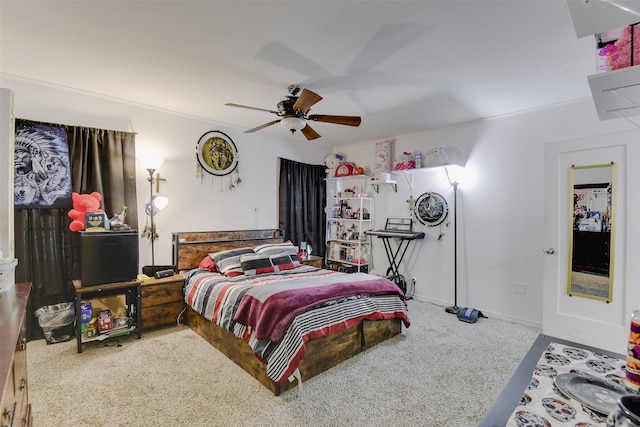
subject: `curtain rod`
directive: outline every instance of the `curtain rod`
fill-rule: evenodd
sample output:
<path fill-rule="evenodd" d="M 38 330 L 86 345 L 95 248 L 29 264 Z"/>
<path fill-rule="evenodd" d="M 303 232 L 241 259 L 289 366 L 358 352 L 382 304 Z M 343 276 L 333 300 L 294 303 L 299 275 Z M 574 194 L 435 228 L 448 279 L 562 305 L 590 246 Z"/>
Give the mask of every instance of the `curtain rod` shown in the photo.
<path fill-rule="evenodd" d="M 37 120 L 18 118 L 14 120 L 34 124 L 40 124 L 52 126 L 76 127 L 84 128 L 102 131 L 119 132 L 127 133 L 137 135 L 139 134 L 136 132 L 127 131 L 110 129 L 105 129 L 87 126 L 81 125 L 73 125 L 56 123 L 40 121 Z"/>

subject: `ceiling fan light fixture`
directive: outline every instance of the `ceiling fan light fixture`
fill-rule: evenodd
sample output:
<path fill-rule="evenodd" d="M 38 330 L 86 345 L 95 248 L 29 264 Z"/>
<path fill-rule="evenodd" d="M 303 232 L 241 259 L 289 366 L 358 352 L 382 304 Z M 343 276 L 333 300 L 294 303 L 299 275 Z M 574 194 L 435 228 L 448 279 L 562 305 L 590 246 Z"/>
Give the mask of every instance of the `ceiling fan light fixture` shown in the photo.
<path fill-rule="evenodd" d="M 306 123 L 304 120 L 297 117 L 286 117 L 281 120 L 281 124 L 288 130 L 293 134 L 297 131 L 301 130 L 306 127 Z"/>
<path fill-rule="evenodd" d="M 247 130 L 244 133 L 252 133 L 280 122 L 287 130 L 291 131 L 292 135 L 299 130 L 309 140 L 317 139 L 321 136 L 310 126 L 307 124 L 307 120 L 358 127 L 361 122 L 361 117 L 357 116 L 325 115 L 307 115 L 313 105 L 323 99 L 321 96 L 307 89 L 303 89 L 299 97 L 295 95 L 301 90 L 298 85 L 291 85 L 289 88 L 291 95 L 277 104 L 278 111 L 230 103 L 224 105 L 236 107 L 268 112 L 277 115 L 278 119 Z"/>

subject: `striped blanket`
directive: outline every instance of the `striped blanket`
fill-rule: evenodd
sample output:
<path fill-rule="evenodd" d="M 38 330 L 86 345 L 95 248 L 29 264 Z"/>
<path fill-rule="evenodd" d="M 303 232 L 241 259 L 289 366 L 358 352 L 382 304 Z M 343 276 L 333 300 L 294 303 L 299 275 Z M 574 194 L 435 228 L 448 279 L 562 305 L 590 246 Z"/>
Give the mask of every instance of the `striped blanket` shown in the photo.
<path fill-rule="evenodd" d="M 348 274 L 302 265 L 292 270 L 254 276 L 243 275 L 230 278 L 204 269 L 194 269 L 186 274 L 185 301 L 191 308 L 219 326 L 230 331 L 247 342 L 255 354 L 266 363 L 267 376 L 280 385 L 291 379 L 306 351 L 304 343 L 310 340 L 341 332 L 354 326 L 364 320 L 402 319 L 407 328 L 410 323 L 404 296 L 398 287 L 386 279 L 362 273 Z"/>

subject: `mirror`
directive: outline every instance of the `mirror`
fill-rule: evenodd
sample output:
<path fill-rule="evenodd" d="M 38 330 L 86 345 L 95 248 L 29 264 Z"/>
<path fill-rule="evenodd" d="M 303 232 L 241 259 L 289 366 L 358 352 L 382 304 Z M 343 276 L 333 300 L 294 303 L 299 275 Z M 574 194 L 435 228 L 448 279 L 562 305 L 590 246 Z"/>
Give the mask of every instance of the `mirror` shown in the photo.
<path fill-rule="evenodd" d="M 612 298 L 613 270 L 615 187 L 615 163 L 584 166 L 572 166 L 570 170 L 570 203 L 571 208 L 569 230 L 569 261 L 567 291 L 570 296 L 581 296 L 610 302 Z"/>

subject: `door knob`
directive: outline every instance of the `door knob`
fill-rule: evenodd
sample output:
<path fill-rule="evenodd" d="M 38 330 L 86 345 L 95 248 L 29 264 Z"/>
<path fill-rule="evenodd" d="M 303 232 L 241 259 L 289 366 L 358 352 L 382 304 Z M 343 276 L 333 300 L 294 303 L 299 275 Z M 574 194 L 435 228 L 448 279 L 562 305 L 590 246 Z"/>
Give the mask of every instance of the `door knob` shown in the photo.
<path fill-rule="evenodd" d="M 553 255 L 555 252 L 556 251 L 552 248 L 548 248 L 544 250 L 545 253 L 549 255 Z"/>

